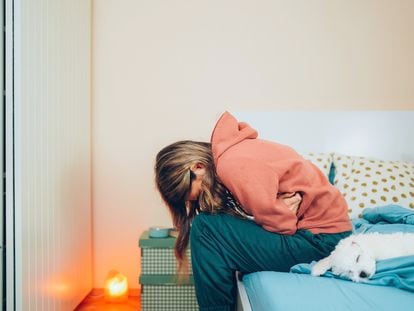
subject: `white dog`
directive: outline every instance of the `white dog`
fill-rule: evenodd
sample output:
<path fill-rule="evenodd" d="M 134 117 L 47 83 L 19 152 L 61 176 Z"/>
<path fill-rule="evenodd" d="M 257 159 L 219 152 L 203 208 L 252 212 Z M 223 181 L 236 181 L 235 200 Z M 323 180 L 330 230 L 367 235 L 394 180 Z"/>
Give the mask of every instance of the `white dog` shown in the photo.
<path fill-rule="evenodd" d="M 317 262 L 312 268 L 311 275 L 316 276 L 324 274 L 327 270 L 332 269 L 332 274 L 343 276 L 357 282 L 369 279 L 375 274 L 376 268 L 376 261 L 396 257 L 414 255 L 414 233 L 403 233 L 399 232 L 390 234 L 370 233 L 353 235 L 341 240 L 329 256 Z"/>

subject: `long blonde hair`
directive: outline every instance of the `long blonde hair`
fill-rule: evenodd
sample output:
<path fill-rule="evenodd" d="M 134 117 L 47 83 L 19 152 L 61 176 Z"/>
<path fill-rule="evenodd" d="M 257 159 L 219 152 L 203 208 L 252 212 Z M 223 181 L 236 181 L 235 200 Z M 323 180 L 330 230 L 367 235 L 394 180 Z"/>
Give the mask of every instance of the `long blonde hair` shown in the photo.
<path fill-rule="evenodd" d="M 203 211 L 211 213 L 215 213 L 223 210 L 222 201 L 226 193 L 226 189 L 217 176 L 210 143 L 191 141 L 187 140 L 185 141 L 179 141 L 165 147 L 157 154 L 155 167 L 156 185 L 164 201 L 168 207 L 172 216 L 174 226 L 178 229 L 178 234 L 175 246 L 175 254 L 179 262 L 179 271 L 184 271 L 186 262 L 185 252 L 189 242 L 190 225 L 192 220 L 198 212 Z M 206 172 L 202 180 L 201 191 L 197 201 L 192 201 L 186 200 L 191 190 L 191 181 L 195 176 L 191 169 L 192 164 L 201 163 L 206 167 Z"/>

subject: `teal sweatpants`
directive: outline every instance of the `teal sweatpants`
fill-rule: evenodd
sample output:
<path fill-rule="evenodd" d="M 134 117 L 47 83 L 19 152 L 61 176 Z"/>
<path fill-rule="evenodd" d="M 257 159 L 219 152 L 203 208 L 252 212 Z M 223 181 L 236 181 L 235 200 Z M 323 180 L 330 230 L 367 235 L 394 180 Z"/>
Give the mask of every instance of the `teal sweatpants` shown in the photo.
<path fill-rule="evenodd" d="M 233 311 L 235 306 L 236 294 L 236 288 L 235 271 L 239 271 L 244 274 L 260 271 L 275 271 L 286 272 L 294 265 L 300 263 L 309 263 L 314 260 L 318 260 L 330 254 L 340 239 L 347 237 L 352 232 L 346 232 L 334 234 L 313 234 L 306 230 L 299 230 L 296 234 L 289 236 L 270 232 L 265 230 L 253 221 L 239 218 L 226 214 L 209 214 L 201 213 L 193 219 L 190 237 L 192 266 L 197 299 L 200 310 Z"/>

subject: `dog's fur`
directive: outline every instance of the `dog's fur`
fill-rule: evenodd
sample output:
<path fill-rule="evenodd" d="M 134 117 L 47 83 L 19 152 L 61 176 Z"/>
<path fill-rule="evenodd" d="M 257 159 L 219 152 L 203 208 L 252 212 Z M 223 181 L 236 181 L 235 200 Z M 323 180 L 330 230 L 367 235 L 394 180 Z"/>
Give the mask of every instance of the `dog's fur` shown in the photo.
<path fill-rule="evenodd" d="M 318 276 L 324 274 L 327 270 L 331 269 L 333 274 L 343 276 L 357 282 L 363 281 L 369 279 L 375 274 L 376 268 L 376 261 L 396 257 L 414 255 L 414 233 L 399 233 L 385 234 L 375 233 L 359 234 L 353 235 L 341 240 L 329 256 L 317 262 L 312 268 L 311 275 Z"/>

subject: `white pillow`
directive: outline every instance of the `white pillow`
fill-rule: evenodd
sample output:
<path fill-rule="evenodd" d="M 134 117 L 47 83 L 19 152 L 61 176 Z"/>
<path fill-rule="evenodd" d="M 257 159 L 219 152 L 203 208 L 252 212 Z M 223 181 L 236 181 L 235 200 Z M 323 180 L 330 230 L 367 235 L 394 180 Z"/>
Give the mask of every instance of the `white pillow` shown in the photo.
<path fill-rule="evenodd" d="M 349 206 L 349 214 L 351 218 L 360 217 L 363 209 L 365 208 L 395 204 L 408 208 L 414 208 L 414 163 L 410 162 L 396 161 L 388 161 L 364 157 L 358 157 L 334 154 L 333 159 L 333 163 L 335 167 L 335 173 L 334 184 L 344 196 Z"/>
<path fill-rule="evenodd" d="M 330 169 L 333 161 L 333 154 L 331 153 L 302 153 L 302 155 L 305 159 L 309 160 L 315 165 L 329 178 Z"/>

